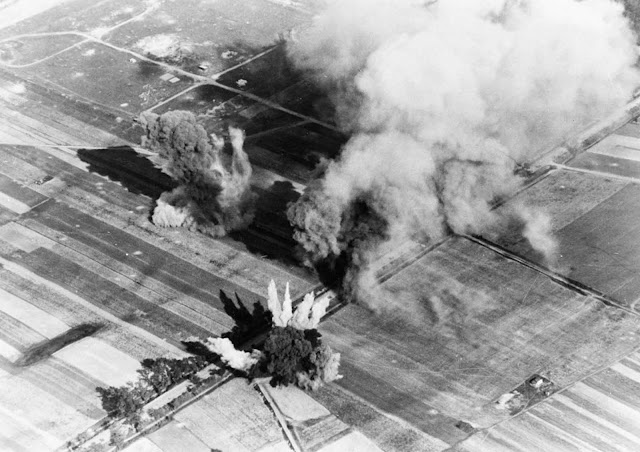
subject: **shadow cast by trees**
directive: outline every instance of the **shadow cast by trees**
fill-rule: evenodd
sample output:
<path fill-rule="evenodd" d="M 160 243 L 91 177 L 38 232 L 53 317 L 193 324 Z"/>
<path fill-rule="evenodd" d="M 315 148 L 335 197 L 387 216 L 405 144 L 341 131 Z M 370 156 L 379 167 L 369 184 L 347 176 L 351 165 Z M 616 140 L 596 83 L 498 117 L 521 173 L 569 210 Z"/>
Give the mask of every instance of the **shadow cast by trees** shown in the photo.
<path fill-rule="evenodd" d="M 259 301 L 254 301 L 251 312 L 243 301 L 235 293 L 235 301 L 222 290 L 220 292 L 220 299 L 224 306 L 225 313 L 231 317 L 235 322 L 235 326 L 228 332 L 221 335 L 221 337 L 227 338 L 237 347 L 270 329 L 272 321 L 272 314 Z"/>
<path fill-rule="evenodd" d="M 240 349 L 244 345 L 262 334 L 270 330 L 272 323 L 272 313 L 259 301 L 254 302 L 251 310 L 248 308 L 249 304 L 245 304 L 236 293 L 235 300 L 227 295 L 224 291 L 220 290 L 220 299 L 223 304 L 225 313 L 234 320 L 235 324 L 231 330 L 222 334 L 221 337 L 229 339 L 235 347 Z M 186 351 L 194 355 L 203 357 L 208 362 L 220 364 L 220 356 L 214 353 L 202 342 L 195 340 L 193 341 L 183 341 Z M 231 370 L 235 373 L 239 371 Z"/>

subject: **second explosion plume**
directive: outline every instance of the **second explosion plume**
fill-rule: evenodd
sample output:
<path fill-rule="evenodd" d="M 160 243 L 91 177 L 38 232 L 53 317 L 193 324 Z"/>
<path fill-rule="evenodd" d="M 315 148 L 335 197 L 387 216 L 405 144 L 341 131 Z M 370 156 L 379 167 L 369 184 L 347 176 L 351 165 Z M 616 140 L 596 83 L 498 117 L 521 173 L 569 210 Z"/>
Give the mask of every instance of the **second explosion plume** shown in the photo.
<path fill-rule="evenodd" d="M 373 280 L 368 263 L 388 245 L 408 239 L 435 242 L 449 232 L 490 234 L 497 221 L 515 222 L 532 246 L 552 265 L 556 246 L 548 216 L 539 208 L 519 204 L 498 213 L 492 209 L 495 200 L 512 194 L 523 182 L 514 172 L 518 165 L 533 161 L 540 152 L 625 103 L 640 81 L 634 35 L 624 17 L 622 4 L 609 0 L 436 0 L 343 0 L 329 2 L 328 8 L 288 48 L 293 63 L 325 89 L 335 106 L 337 124 L 351 136 L 338 159 L 327 166 L 325 172 L 289 210 L 289 217 L 308 262 L 347 267 L 346 288 L 357 292 L 370 289 Z"/>

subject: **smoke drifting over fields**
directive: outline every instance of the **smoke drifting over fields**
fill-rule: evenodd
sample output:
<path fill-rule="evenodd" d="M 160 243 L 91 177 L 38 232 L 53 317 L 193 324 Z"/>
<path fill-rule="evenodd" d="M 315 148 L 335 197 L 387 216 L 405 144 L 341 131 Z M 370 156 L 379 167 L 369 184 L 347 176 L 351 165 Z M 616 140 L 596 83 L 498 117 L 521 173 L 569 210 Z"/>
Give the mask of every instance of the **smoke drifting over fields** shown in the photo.
<path fill-rule="evenodd" d="M 146 127 L 146 136 L 143 141 L 143 145 L 159 153 L 157 161 L 165 172 L 178 182 L 178 187 L 171 191 L 163 193 L 158 200 L 152 218 L 153 222 L 159 226 L 172 227 L 182 226 L 218 237 L 222 236 L 231 231 L 246 227 L 253 220 L 253 208 L 254 196 L 251 192 L 249 185 L 252 169 L 247 156 L 243 149 L 244 135 L 240 129 L 230 128 L 229 133 L 233 153 L 230 158 L 223 153 L 224 139 L 213 134 L 209 137 L 203 126 L 197 123 L 195 114 L 185 111 L 171 111 L 161 115 L 146 113 L 141 116 L 141 123 Z"/>
<path fill-rule="evenodd" d="M 491 209 L 493 201 L 514 192 L 523 181 L 513 173 L 518 164 L 532 161 L 539 152 L 625 103 L 640 81 L 634 35 L 630 30 L 620 4 L 609 0 L 444 0 L 434 1 L 398 0 L 336 0 L 288 47 L 290 59 L 327 92 L 335 106 L 337 124 L 351 136 L 339 159 L 328 164 L 325 173 L 288 212 L 309 263 L 328 261 L 349 267 L 346 283 L 350 289 L 366 289 L 373 276 L 367 272 L 369 261 L 385 247 L 409 238 L 435 242 L 448 233 L 489 233 L 497 221 L 518 222 L 526 239 L 552 264 L 556 245 L 550 234 L 550 222 L 543 212 L 520 204 L 501 216 Z"/>

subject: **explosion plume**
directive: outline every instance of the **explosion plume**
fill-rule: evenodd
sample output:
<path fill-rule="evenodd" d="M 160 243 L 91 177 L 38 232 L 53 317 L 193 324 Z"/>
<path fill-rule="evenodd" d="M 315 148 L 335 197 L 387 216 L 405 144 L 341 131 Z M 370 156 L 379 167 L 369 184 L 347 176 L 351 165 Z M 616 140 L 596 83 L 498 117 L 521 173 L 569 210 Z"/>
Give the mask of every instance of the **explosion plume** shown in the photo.
<path fill-rule="evenodd" d="M 205 345 L 211 351 L 221 356 L 222 360 L 231 368 L 247 373 L 251 377 L 270 376 L 272 386 L 294 384 L 306 390 L 316 390 L 326 383 L 342 378 L 339 374 L 340 354 L 334 353 L 328 345 L 322 343 L 320 334 L 317 330 L 319 322 L 325 314 L 329 304 L 329 298 L 325 297 L 317 300 L 312 292 L 306 294 L 303 300 L 294 311 L 288 282 L 285 289 L 284 300 L 280 301 L 275 283 L 272 279 L 268 288 L 268 307 L 272 314 L 272 328 L 265 340 L 262 351 L 254 349 L 250 352 L 237 350 L 229 339 L 209 337 Z"/>
<path fill-rule="evenodd" d="M 449 233 L 478 234 L 489 232 L 498 221 L 516 222 L 531 245 L 551 263 L 556 248 L 548 219 L 540 209 L 525 205 L 494 211 L 495 201 L 513 194 L 523 181 L 514 171 L 521 165 L 532 162 L 541 152 L 626 102 L 640 81 L 634 36 L 624 16 L 622 5 L 612 0 L 433 0 L 331 0 L 326 10 L 314 19 L 313 24 L 288 46 L 288 54 L 296 66 L 327 91 L 335 106 L 337 124 L 351 136 L 339 158 L 328 165 L 321 180 L 314 182 L 288 213 L 308 263 L 348 267 L 345 283 L 350 290 L 363 290 L 375 280 L 367 271 L 370 262 L 385 246 L 408 239 L 434 242 Z"/>
<path fill-rule="evenodd" d="M 194 114 L 186 111 L 171 111 L 160 115 L 145 112 L 139 120 L 146 129 L 146 136 L 142 138 L 144 146 L 158 153 L 156 161 L 166 173 L 178 182 L 178 187 L 171 191 L 163 193 L 158 200 L 152 218 L 154 224 L 166 227 L 177 227 L 182 226 L 218 237 L 232 231 L 246 227 L 253 220 L 253 204 L 255 196 L 251 193 L 249 185 L 252 169 L 247 156 L 243 149 L 244 133 L 239 129 L 229 127 L 232 154 L 230 158 L 223 153 L 224 139 L 213 134 L 209 137 L 202 125 L 198 124 Z"/>

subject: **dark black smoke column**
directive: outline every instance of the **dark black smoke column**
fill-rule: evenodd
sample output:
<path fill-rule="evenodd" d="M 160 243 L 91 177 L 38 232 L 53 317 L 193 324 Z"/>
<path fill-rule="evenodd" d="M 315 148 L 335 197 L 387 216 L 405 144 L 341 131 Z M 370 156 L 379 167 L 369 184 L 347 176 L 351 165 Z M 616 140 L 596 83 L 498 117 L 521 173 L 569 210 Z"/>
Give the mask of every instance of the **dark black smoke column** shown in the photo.
<path fill-rule="evenodd" d="M 143 114 L 140 119 L 146 130 L 146 135 L 143 139 L 144 146 L 158 153 L 157 161 L 165 172 L 178 182 L 179 186 L 172 191 L 163 193 L 158 200 L 152 219 L 155 225 L 167 227 L 177 227 L 181 226 L 217 237 L 223 236 L 229 232 L 246 227 L 253 219 L 253 204 L 255 197 L 248 187 L 252 171 L 247 155 L 243 149 L 244 134 L 240 129 L 228 128 L 232 149 L 231 158 L 223 154 L 224 140 L 214 134 L 208 136 L 206 130 L 197 122 L 194 114 L 186 111 L 171 111 L 160 115 L 149 113 Z"/>

